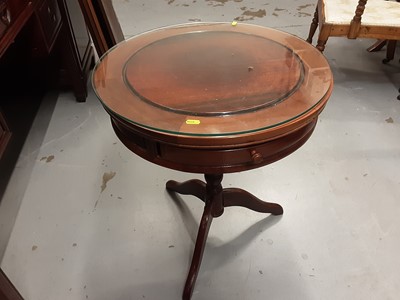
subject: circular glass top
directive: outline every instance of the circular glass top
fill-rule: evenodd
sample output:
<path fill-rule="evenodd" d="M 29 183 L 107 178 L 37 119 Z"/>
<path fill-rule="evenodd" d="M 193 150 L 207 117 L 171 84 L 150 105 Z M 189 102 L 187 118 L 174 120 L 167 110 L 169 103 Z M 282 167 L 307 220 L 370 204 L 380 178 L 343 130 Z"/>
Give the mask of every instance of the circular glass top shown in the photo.
<path fill-rule="evenodd" d="M 119 44 L 103 56 L 93 72 L 92 82 L 96 92 L 106 109 L 111 115 L 137 126 L 165 133 L 187 136 L 225 136 L 257 132 L 283 125 L 312 112 L 313 108 L 323 106 L 328 99 L 332 88 L 332 75 L 328 64 L 319 51 L 304 41 L 294 36 L 275 30 L 254 25 L 240 24 L 233 26 L 227 23 L 195 23 L 163 28 L 139 35 Z"/>
<path fill-rule="evenodd" d="M 268 106 L 273 105 L 285 99 L 299 87 L 303 79 L 303 66 L 301 61 L 293 51 L 269 39 L 239 32 L 217 31 L 210 31 L 178 35 L 162 39 L 142 48 L 131 56 L 126 63 L 123 75 L 126 83 L 134 94 L 144 101 L 159 108 L 183 114 L 202 116 L 223 115 L 253 111 Z M 264 53 L 268 53 L 268 58 L 264 57 Z M 283 63 L 289 59 L 289 63 Z"/>

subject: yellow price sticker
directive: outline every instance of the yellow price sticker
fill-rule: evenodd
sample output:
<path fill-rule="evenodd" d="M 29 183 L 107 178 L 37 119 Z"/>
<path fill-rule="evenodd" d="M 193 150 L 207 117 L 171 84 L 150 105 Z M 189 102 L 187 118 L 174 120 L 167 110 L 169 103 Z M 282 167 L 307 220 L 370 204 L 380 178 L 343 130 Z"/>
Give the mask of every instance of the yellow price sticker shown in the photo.
<path fill-rule="evenodd" d="M 198 125 L 200 124 L 200 120 L 198 120 L 188 119 L 187 121 L 186 119 L 186 124 L 191 125 Z"/>

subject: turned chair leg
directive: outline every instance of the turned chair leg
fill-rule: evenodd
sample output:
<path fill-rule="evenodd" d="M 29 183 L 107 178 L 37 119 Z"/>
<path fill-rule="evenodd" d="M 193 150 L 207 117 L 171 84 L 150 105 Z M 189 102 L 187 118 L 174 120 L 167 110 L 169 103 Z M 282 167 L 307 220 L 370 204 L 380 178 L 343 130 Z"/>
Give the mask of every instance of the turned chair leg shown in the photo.
<path fill-rule="evenodd" d="M 325 46 L 327 42 L 331 32 L 332 25 L 328 24 L 323 24 L 320 29 L 318 40 L 316 48 L 322 52 L 325 50 Z"/>
<path fill-rule="evenodd" d="M 308 37 L 306 41 L 311 44 L 312 44 L 312 39 L 318 26 L 319 19 L 318 14 L 318 5 L 317 5 L 312 22 L 310 26 L 309 33 Z"/>
<path fill-rule="evenodd" d="M 323 52 L 325 50 L 325 46 L 327 42 L 327 40 L 318 40 L 316 48 L 321 52 Z"/>

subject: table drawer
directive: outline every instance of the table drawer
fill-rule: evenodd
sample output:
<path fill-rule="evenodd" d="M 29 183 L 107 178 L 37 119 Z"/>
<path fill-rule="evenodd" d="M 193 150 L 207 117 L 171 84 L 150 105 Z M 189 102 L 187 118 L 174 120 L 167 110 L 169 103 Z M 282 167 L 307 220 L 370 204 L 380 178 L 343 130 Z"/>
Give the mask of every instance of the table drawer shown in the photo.
<path fill-rule="evenodd" d="M 112 124 L 115 131 L 120 140 L 132 151 L 143 158 L 156 164 L 180 171 L 198 173 L 218 174 L 235 172 L 247 170 L 259 167 L 276 161 L 290 154 L 306 142 L 311 135 L 317 122 L 317 117 L 310 122 L 297 130 L 284 136 L 258 144 L 225 148 L 201 147 L 188 147 L 177 144 L 169 144 L 154 140 L 147 135 L 137 131 L 122 120 L 112 119 Z"/>
<path fill-rule="evenodd" d="M 181 147 L 168 144 L 157 143 L 157 157 L 152 159 L 159 164 L 178 170 L 197 173 L 225 173 L 236 172 L 256 168 L 276 161 L 288 155 L 297 149 L 307 141 L 311 134 L 317 122 L 313 121 L 304 127 L 281 138 L 254 145 L 242 147 L 226 149 L 201 149 Z"/>

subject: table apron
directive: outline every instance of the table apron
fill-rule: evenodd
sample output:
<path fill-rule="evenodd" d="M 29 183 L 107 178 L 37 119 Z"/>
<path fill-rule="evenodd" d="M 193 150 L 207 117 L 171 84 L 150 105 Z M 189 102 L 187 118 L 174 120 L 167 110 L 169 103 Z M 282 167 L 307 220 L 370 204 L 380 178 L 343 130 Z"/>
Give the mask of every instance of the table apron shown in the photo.
<path fill-rule="evenodd" d="M 152 139 L 147 136 L 129 129 L 116 119 L 112 119 L 113 127 L 117 135 L 124 145 L 136 154 L 145 159 L 153 163 L 169 168 L 181 171 L 194 173 L 221 174 L 242 171 L 251 169 L 266 165 L 281 159 L 295 151 L 305 143 L 311 135 L 316 125 L 317 117 L 310 122 L 297 130 L 279 138 L 257 144 L 233 147 L 229 149 L 223 148 L 198 148 L 188 147 L 166 143 Z"/>

